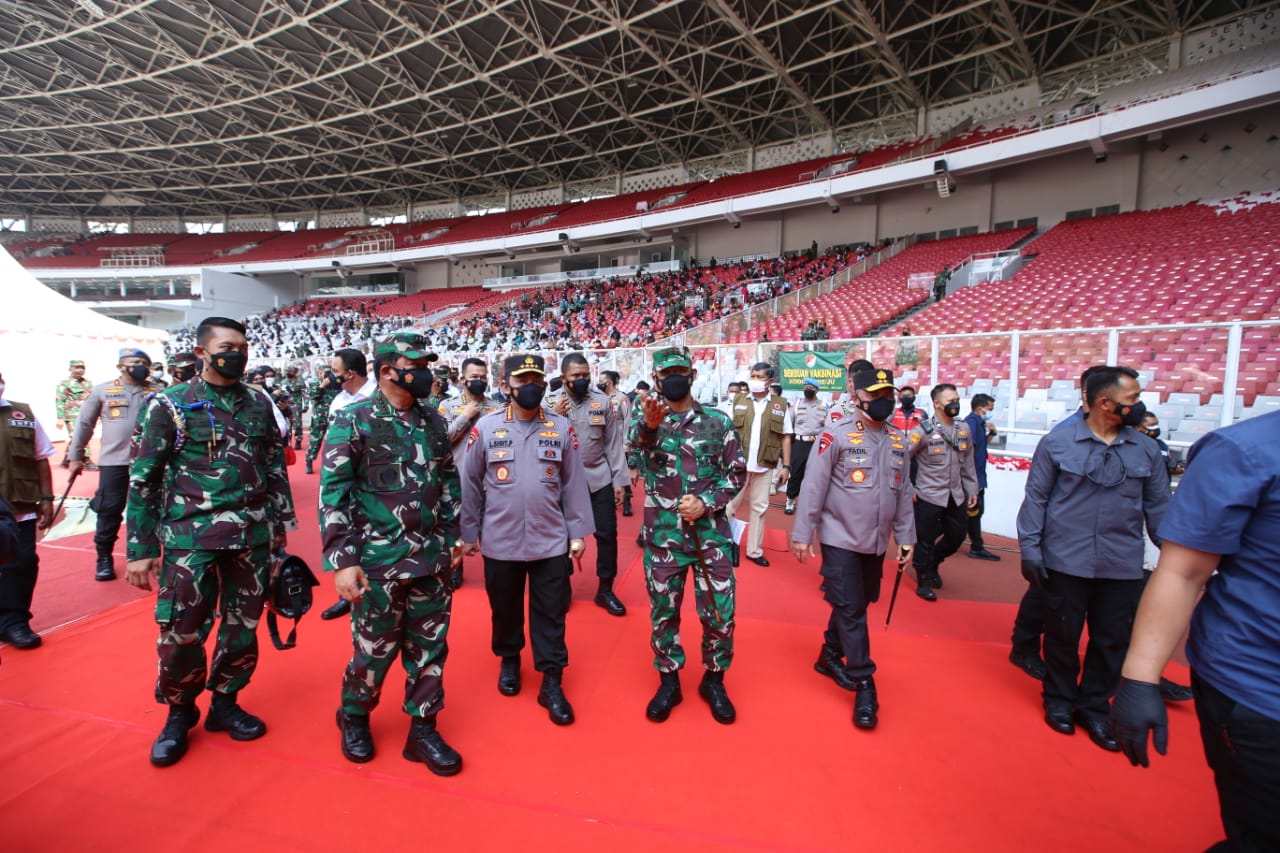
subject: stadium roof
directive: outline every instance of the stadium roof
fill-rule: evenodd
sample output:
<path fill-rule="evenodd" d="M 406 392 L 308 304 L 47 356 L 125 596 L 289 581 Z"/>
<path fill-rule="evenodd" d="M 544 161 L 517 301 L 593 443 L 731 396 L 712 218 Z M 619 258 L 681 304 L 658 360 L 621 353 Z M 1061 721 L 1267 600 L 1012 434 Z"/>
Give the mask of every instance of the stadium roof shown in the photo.
<path fill-rule="evenodd" d="M 818 134 L 845 145 L 874 127 L 914 130 L 919 109 L 1034 82 L 1046 93 L 1070 93 L 1166 70 L 1175 34 L 1277 4 L 1244 0 L 971 0 L 776 0 L 460 0 L 454 3 L 369 0 L 0 0 L 0 211 L 45 216 L 174 216 L 186 218 L 353 207 L 398 208 L 592 181 L 608 185 L 620 173 L 641 172 Z"/>

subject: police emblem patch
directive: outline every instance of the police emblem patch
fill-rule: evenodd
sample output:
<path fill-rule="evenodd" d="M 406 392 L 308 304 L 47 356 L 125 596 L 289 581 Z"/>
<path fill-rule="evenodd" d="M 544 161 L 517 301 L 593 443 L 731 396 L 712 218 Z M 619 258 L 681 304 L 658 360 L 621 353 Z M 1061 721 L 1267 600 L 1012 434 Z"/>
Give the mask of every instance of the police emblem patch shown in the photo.
<path fill-rule="evenodd" d="M 830 432 L 823 432 L 820 436 L 818 442 L 818 450 L 820 455 L 826 451 L 831 445 L 833 443 L 834 437 Z"/>
<path fill-rule="evenodd" d="M 505 482 L 509 479 L 510 473 L 508 467 L 505 465 L 500 465 L 495 472 L 495 477 L 498 482 Z"/>
<path fill-rule="evenodd" d="M 852 472 L 851 477 L 852 482 L 859 484 L 864 482 L 867 476 L 864 470 L 859 469 Z"/>

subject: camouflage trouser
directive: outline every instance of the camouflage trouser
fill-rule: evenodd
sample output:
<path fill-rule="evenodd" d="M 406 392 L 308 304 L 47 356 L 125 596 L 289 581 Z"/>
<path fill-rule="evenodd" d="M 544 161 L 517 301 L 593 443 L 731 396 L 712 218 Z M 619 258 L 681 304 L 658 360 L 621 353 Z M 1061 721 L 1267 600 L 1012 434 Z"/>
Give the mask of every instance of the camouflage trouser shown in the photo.
<path fill-rule="evenodd" d="M 327 413 L 313 412 L 313 416 L 311 421 L 305 461 L 309 464 L 313 463 L 320 451 L 328 426 L 328 418 Z"/>
<path fill-rule="evenodd" d="M 156 698 L 160 703 L 185 704 L 192 703 L 203 689 L 233 694 L 247 685 L 256 665 L 258 653 L 256 630 L 267 599 L 270 564 L 270 546 L 264 545 L 249 549 L 227 550 L 163 550 L 155 614 L 160 630 L 157 646 L 159 658 Z M 205 643 L 214 623 L 215 609 L 222 614 L 211 664 L 206 675 Z"/>
<path fill-rule="evenodd" d="M 300 408 L 296 407 L 290 412 L 291 436 L 296 450 L 301 448 L 304 429 L 303 422 L 303 413 Z"/>
<path fill-rule="evenodd" d="M 706 561 L 710 575 L 710 595 L 704 571 L 693 554 L 656 547 L 651 544 L 646 546 L 644 556 L 646 583 L 651 605 L 651 646 L 654 652 L 654 667 L 662 672 L 674 672 L 684 667 L 685 655 L 680 639 L 681 608 L 688 574 L 692 571 L 695 588 L 695 605 L 703 630 L 701 649 L 703 666 L 710 671 L 723 671 L 729 668 L 733 653 L 735 594 L 735 578 L 728 556 L 716 548 L 708 549 Z"/>
<path fill-rule="evenodd" d="M 412 717 L 432 716 L 442 709 L 444 697 L 442 673 L 448 654 L 447 636 L 451 614 L 452 592 L 445 575 L 389 581 L 370 580 L 370 589 L 353 605 L 352 618 L 353 656 L 345 671 L 342 686 L 342 708 L 349 714 L 368 715 L 378 704 L 383 682 L 397 651 L 406 672 L 404 709 Z"/>

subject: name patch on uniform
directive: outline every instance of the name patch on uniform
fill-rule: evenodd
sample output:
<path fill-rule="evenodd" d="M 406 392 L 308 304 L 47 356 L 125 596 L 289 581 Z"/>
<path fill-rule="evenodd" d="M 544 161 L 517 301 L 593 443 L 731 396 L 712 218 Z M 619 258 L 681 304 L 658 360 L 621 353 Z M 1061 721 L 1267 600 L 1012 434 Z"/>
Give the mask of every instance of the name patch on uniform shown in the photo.
<path fill-rule="evenodd" d="M 26 413 L 14 411 L 9 418 L 9 426 L 16 428 L 31 429 L 35 429 L 35 421 L 27 417 Z"/>
<path fill-rule="evenodd" d="M 851 474 L 851 478 L 852 482 L 859 484 L 864 482 L 868 476 L 864 470 L 859 469 L 853 471 Z"/>
<path fill-rule="evenodd" d="M 495 477 L 498 482 L 505 482 L 509 479 L 510 473 L 508 467 L 505 465 L 499 465 L 495 472 Z"/>

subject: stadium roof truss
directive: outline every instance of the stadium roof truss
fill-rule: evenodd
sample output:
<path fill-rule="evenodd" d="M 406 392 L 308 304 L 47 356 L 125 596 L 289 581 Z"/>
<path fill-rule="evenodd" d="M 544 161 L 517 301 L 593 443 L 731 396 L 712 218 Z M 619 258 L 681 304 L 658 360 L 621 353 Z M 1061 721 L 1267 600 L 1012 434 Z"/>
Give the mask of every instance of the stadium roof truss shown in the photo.
<path fill-rule="evenodd" d="M 0 210 L 38 216 L 199 218 L 296 210 L 399 207 L 596 181 L 814 136 L 839 140 L 849 129 L 895 123 L 914 128 L 922 109 L 1034 82 L 1045 91 L 1073 91 L 1073 80 L 1105 64 L 1113 83 L 1165 70 L 1176 34 L 1276 4 L 1241 0 L 921 0 L 458 0 L 449 3 L 388 0 L 0 0 Z"/>

